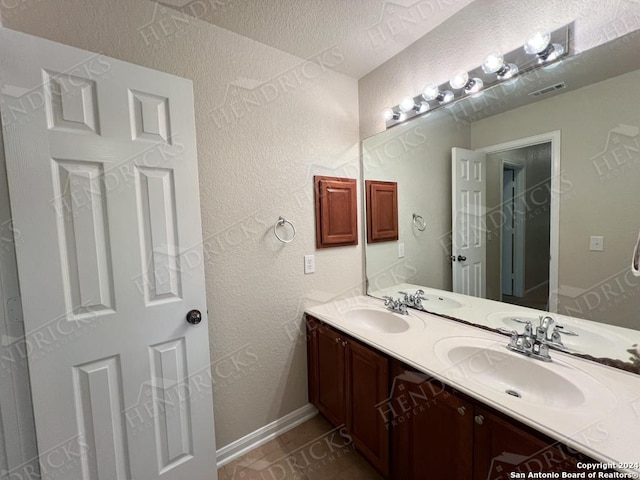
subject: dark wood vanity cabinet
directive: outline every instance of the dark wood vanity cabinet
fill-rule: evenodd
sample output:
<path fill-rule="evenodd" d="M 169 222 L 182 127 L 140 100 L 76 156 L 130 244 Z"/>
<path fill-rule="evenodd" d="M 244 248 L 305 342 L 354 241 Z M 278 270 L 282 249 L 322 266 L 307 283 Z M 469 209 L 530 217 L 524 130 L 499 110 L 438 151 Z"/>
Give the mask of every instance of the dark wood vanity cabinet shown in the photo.
<path fill-rule="evenodd" d="M 394 361 L 392 367 L 394 382 L 392 396 L 396 417 L 392 424 L 392 478 L 424 480 L 441 479 L 505 480 L 511 472 L 575 472 L 577 461 L 592 461 L 587 458 L 519 423 L 465 396 L 436 380 Z"/>
<path fill-rule="evenodd" d="M 588 458 L 571 450 L 534 430 L 430 377 L 356 340 L 307 315 L 309 386 L 310 401 L 335 426 L 345 425 L 357 449 L 384 477 L 401 480 L 507 480 L 510 472 L 577 472 L 576 462 L 593 462 Z"/>
<path fill-rule="evenodd" d="M 389 377 L 389 361 L 388 357 L 312 318 L 307 316 L 309 376 L 309 392 L 310 402 L 316 406 L 329 422 L 336 426 L 345 425 L 354 445 L 367 460 L 383 475 L 388 476 L 389 460 L 389 437 L 383 417 L 379 412 L 378 405 L 387 401 Z"/>
<path fill-rule="evenodd" d="M 421 480 L 444 479 L 473 479 L 473 404 L 453 394 L 441 384 L 431 380 L 424 374 L 406 368 L 399 362 L 393 361 L 390 409 L 390 418 L 392 442 L 392 478 Z"/>
<path fill-rule="evenodd" d="M 330 422 L 336 426 L 344 424 L 346 419 L 346 392 L 345 351 L 344 340 L 339 333 L 323 325 L 317 324 L 319 328 L 315 329 L 312 333 L 315 337 L 315 351 L 314 355 L 316 359 L 316 380 L 317 384 L 315 404 L 318 409 Z"/>

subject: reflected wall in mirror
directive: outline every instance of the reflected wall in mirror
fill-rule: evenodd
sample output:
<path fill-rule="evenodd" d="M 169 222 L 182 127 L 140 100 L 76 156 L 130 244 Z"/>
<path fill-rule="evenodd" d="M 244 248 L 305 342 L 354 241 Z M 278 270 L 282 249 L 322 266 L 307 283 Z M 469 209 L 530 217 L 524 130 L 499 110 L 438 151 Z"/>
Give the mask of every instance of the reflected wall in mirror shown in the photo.
<path fill-rule="evenodd" d="M 405 243 L 405 257 L 399 258 L 396 242 L 366 245 L 366 269 L 368 294 L 395 293 L 395 287 L 410 285 L 456 292 L 451 276 L 461 254 L 452 250 L 452 219 L 458 212 L 452 212 L 452 148 L 457 147 L 486 153 L 487 188 L 478 235 L 483 237 L 486 259 L 482 279 L 488 299 L 511 303 L 500 307 L 505 311 L 527 312 L 519 305 L 620 327 L 622 353 L 616 357 L 627 362 L 633 355 L 634 336 L 640 328 L 640 278 L 632 274 L 631 261 L 640 226 L 640 96 L 637 87 L 640 83 L 640 34 L 635 32 L 565 60 L 552 70 L 540 69 L 518 79 L 514 85 L 502 85 L 477 98 L 470 98 L 369 138 L 363 142 L 363 177 L 397 182 L 402 195 L 399 202 L 399 242 Z M 552 146 L 547 140 L 516 148 L 512 146 L 528 139 L 558 135 L 558 164 L 552 162 Z M 565 85 L 545 95 L 531 96 L 532 92 L 561 83 Z M 425 230 L 416 229 L 412 216 L 415 212 L 424 218 Z"/>

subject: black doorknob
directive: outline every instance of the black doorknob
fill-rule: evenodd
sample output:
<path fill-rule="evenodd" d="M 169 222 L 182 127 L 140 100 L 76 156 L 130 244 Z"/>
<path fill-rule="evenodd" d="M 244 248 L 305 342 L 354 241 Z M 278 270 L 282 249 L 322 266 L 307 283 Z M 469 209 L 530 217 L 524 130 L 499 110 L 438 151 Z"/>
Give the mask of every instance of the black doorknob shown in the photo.
<path fill-rule="evenodd" d="M 186 314 L 186 318 L 187 322 L 191 324 L 196 325 L 200 323 L 202 319 L 202 316 L 200 311 L 195 309 L 190 311 Z"/>
<path fill-rule="evenodd" d="M 467 260 L 466 256 L 458 255 L 457 260 L 461 262 L 463 262 Z"/>

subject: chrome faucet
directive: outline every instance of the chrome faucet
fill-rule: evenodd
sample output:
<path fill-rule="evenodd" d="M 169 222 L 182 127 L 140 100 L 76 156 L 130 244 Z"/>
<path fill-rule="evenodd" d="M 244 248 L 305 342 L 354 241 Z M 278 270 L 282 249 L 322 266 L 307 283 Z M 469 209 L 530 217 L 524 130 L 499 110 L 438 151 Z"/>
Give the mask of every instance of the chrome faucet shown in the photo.
<path fill-rule="evenodd" d="M 561 333 L 574 336 L 578 334 L 564 329 L 563 325 L 556 324 L 551 316 L 547 315 L 539 317 L 539 324 L 534 333 L 531 321 L 515 320 L 521 323 L 525 323 L 523 334 L 518 334 L 516 330 L 511 331 L 500 329 L 506 333 L 511 333 L 511 338 L 507 348 L 510 350 L 545 361 L 552 361 L 549 352 L 550 348 L 566 352 L 570 351 L 562 344 Z"/>
<path fill-rule="evenodd" d="M 511 338 L 507 348 L 512 351 L 519 353 L 544 361 L 550 362 L 552 360 L 549 354 L 549 348 L 554 347 L 562 350 L 566 350 L 560 338 L 559 328 L 563 327 L 557 324 L 550 333 L 551 326 L 555 323 L 552 316 L 539 316 L 539 324 L 536 328 L 534 333 L 532 323 L 529 321 L 525 322 L 524 333 L 519 335 L 517 331 L 511 331 Z"/>
<path fill-rule="evenodd" d="M 531 322 L 527 321 L 524 329 L 524 333 L 519 335 L 517 331 L 512 331 L 510 341 L 507 347 L 509 350 L 544 361 L 548 362 L 552 360 L 549 354 L 549 347 L 545 342 L 538 339 L 536 335 L 533 334 L 533 328 Z"/>
<path fill-rule="evenodd" d="M 381 297 L 385 300 L 384 304 L 387 308 L 389 310 L 395 313 L 406 315 L 408 314 L 407 309 L 407 305 L 403 299 L 399 299 L 395 300 L 389 296 L 385 296 Z"/>
<path fill-rule="evenodd" d="M 412 307 L 419 309 L 423 309 L 422 300 L 426 299 L 423 296 L 425 292 L 421 289 L 419 289 L 414 293 L 416 294 L 412 294 L 402 291 L 397 292 L 404 296 L 404 302 L 407 306 Z"/>

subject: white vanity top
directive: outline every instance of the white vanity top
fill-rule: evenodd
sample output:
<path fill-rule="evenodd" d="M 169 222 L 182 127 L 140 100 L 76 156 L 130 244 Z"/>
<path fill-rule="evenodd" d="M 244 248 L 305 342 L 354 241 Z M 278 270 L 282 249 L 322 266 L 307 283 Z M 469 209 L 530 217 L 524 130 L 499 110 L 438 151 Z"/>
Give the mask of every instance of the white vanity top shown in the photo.
<path fill-rule="evenodd" d="M 357 316 L 368 310 L 386 311 L 382 300 L 365 296 L 359 296 L 307 308 L 306 312 L 316 318 L 437 379 L 474 398 L 599 461 L 616 464 L 623 463 L 640 464 L 640 376 L 551 350 L 552 363 L 542 362 L 507 350 L 508 336 L 488 331 L 425 312 L 410 310 L 408 315 L 395 314 L 408 325 L 406 330 L 397 329 L 394 333 L 385 332 L 360 320 Z M 513 355 L 511 375 L 517 375 L 521 368 L 523 377 L 530 379 L 535 385 L 537 372 L 544 376 L 543 388 L 539 388 L 536 396 L 517 398 L 502 391 L 483 384 L 482 372 L 469 367 L 464 361 L 453 361 L 446 354 L 451 345 L 465 346 L 455 351 L 464 353 L 467 349 L 480 348 L 499 356 Z M 466 302 L 464 306 L 448 311 L 445 305 L 440 313 L 457 317 L 463 309 L 473 309 L 473 317 L 485 318 L 493 312 L 473 306 L 469 297 L 440 292 L 448 298 Z M 577 387 L 567 391 L 561 390 L 565 384 L 562 379 Z M 639 465 L 618 470 L 640 472 Z M 500 306 L 500 311 L 512 310 L 501 303 L 490 302 Z M 554 378 L 559 379 L 557 383 L 547 381 Z M 586 393 L 583 399 L 579 389 Z"/>

